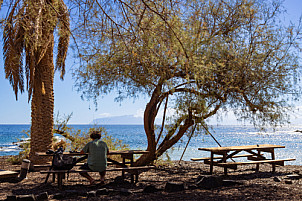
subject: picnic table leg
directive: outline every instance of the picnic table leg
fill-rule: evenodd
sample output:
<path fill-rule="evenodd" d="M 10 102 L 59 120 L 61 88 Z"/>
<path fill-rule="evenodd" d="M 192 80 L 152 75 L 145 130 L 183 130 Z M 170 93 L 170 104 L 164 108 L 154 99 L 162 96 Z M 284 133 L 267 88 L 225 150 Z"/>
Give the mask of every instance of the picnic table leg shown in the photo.
<path fill-rule="evenodd" d="M 126 163 L 125 159 L 126 161 L 125 157 L 122 157 L 122 161 L 123 165 L 125 165 L 125 161 Z M 123 169 L 122 171 L 122 176 L 123 180 L 125 176 L 125 171 Z"/>
<path fill-rule="evenodd" d="M 130 166 L 133 166 L 134 158 L 133 160 L 133 155 L 131 155 L 130 158 Z M 131 173 L 131 183 L 134 183 L 134 175 L 135 174 Z M 137 174 L 136 173 L 136 175 L 137 175 Z M 136 179 L 137 181 L 137 178 Z"/>
<path fill-rule="evenodd" d="M 223 153 L 223 160 L 222 158 L 223 163 L 227 163 L 226 162 L 227 153 Z M 225 165 L 224 170 L 224 175 L 227 175 L 227 168 Z"/>
<path fill-rule="evenodd" d="M 62 187 L 62 181 L 65 174 L 66 173 L 57 173 L 57 175 L 58 179 L 57 177 L 58 185 L 58 187 L 61 191 Z"/>
<path fill-rule="evenodd" d="M 273 150 L 272 148 L 271 153 L 272 160 L 275 160 L 274 148 Z M 276 165 L 275 163 L 272 163 L 272 172 L 275 173 Z"/>
<path fill-rule="evenodd" d="M 256 164 L 256 172 L 258 173 L 260 168 L 260 164 Z M 260 154 L 261 156 L 261 151 L 259 149 L 258 152 L 257 158 L 259 158 Z"/>
<path fill-rule="evenodd" d="M 213 172 L 213 164 L 214 154 L 215 153 L 211 152 L 210 166 L 210 173 L 212 176 Z"/>

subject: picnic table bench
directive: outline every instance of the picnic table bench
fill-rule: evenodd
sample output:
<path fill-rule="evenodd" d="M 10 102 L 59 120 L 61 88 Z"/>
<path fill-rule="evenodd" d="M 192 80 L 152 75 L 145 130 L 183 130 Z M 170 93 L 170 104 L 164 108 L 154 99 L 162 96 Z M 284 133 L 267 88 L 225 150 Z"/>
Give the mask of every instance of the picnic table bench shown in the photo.
<path fill-rule="evenodd" d="M 136 167 L 132 167 L 114 168 L 107 168 L 106 170 L 107 172 L 112 171 L 122 171 L 129 172 L 131 175 L 131 183 L 137 183 L 138 181 L 139 173 L 142 171 L 150 170 L 155 168 L 155 166 L 140 166 Z M 49 173 L 58 175 L 57 176 L 57 180 L 58 188 L 61 189 L 62 189 L 63 183 L 63 179 L 65 178 L 66 172 L 67 174 L 74 173 L 93 172 L 95 172 L 96 171 L 88 170 L 75 169 L 77 170 L 70 169 L 72 170 L 52 170 L 40 171 L 41 174 L 49 174 Z M 134 178 L 135 176 L 135 180 Z"/>
<path fill-rule="evenodd" d="M 0 170 L 0 179 L 7 178 L 9 178 L 14 177 L 14 178 L 18 176 L 19 174 L 19 172 L 6 170 Z"/>
<path fill-rule="evenodd" d="M 237 165 L 243 165 L 256 164 L 256 171 L 259 172 L 259 165 L 267 163 L 272 164 L 272 172 L 275 172 L 276 165 L 283 166 L 285 161 L 291 161 L 295 160 L 294 158 L 280 159 L 275 159 L 275 148 L 285 148 L 285 146 L 278 145 L 264 144 L 261 145 L 250 145 L 240 146 L 220 147 L 202 148 L 198 148 L 198 150 L 207 151 L 211 153 L 211 157 L 197 158 L 192 158 L 191 161 L 198 161 L 203 160 L 205 164 L 210 164 L 210 174 L 214 173 L 213 172 L 213 166 L 218 166 L 224 168 L 224 174 L 227 175 L 227 168 L 233 169 L 237 169 Z M 239 162 L 235 162 L 232 158 L 239 158 L 245 156 L 248 161 Z M 264 156 L 263 152 L 269 153 L 271 157 L 269 158 Z M 238 153 L 243 152 L 248 152 L 248 154 L 244 154 L 238 155 Z M 233 160 L 233 162 L 226 161 L 229 159 Z M 214 156 L 218 154 L 220 156 Z"/>

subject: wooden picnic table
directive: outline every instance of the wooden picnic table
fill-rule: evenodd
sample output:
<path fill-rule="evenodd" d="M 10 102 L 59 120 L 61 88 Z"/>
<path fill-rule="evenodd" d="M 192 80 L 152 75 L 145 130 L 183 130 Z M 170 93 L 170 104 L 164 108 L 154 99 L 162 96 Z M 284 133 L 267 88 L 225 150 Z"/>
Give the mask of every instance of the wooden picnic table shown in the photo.
<path fill-rule="evenodd" d="M 202 158 L 192 158 L 193 161 L 204 160 L 204 163 L 210 165 L 210 174 L 214 173 L 213 172 L 213 166 L 217 166 L 224 167 L 224 172 L 226 176 L 227 173 L 227 168 L 237 169 L 237 165 L 241 165 L 256 164 L 256 171 L 259 171 L 259 164 L 269 163 L 272 164 L 272 172 L 275 172 L 276 165 L 284 166 L 284 161 L 291 161 L 296 159 L 275 159 L 275 148 L 284 148 L 286 147 L 281 145 L 263 144 L 260 145 L 251 145 L 237 146 L 221 147 L 199 148 L 197 149 L 203 151 L 207 151 L 211 153 L 210 157 Z M 248 161 L 244 162 L 235 162 L 233 158 L 238 158 L 241 157 L 246 157 Z M 263 152 L 270 153 L 270 159 L 264 156 Z M 248 152 L 245 154 L 239 155 L 240 152 Z M 232 162 L 227 162 L 228 158 L 234 161 Z M 217 157 L 214 155 L 221 155 Z"/>
<path fill-rule="evenodd" d="M 112 150 L 107 154 L 108 156 L 115 155 L 120 155 L 122 159 L 122 162 L 118 162 L 113 160 L 110 160 L 114 162 L 113 164 L 119 165 L 121 167 L 113 168 L 107 168 L 106 171 L 122 171 L 122 175 L 123 179 L 125 176 L 125 172 L 130 172 L 131 174 L 131 181 L 133 184 L 134 180 L 134 176 L 136 176 L 136 182 L 138 179 L 138 175 L 140 170 L 146 170 L 155 168 L 153 166 L 133 167 L 134 161 L 134 155 L 139 154 L 145 154 L 149 153 L 149 151 L 139 150 Z M 46 183 L 50 174 L 52 173 L 53 175 L 53 181 L 55 181 L 55 175 L 57 174 L 59 188 L 62 188 L 62 181 L 65 177 L 65 173 L 73 173 L 86 172 L 90 172 L 87 170 L 52 170 L 52 167 L 50 163 L 48 166 L 50 170 L 46 171 L 41 171 L 42 174 L 47 173 L 47 178 L 46 176 L 45 183 Z M 84 156 L 89 154 L 85 154 L 78 152 L 63 152 L 63 155 L 76 156 Z M 36 155 L 43 157 L 47 157 L 55 155 L 53 154 L 48 154 L 44 152 L 36 152 Z M 126 162 L 126 160 L 129 160 L 129 163 Z M 129 164 L 128 166 L 126 165 Z"/>

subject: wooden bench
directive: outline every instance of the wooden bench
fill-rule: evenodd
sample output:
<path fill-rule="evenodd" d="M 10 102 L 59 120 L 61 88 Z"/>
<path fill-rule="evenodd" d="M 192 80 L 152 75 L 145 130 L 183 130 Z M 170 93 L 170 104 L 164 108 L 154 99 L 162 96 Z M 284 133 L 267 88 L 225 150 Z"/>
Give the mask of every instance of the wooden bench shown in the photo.
<path fill-rule="evenodd" d="M 281 166 L 284 166 L 284 162 L 287 161 L 292 161 L 297 160 L 293 158 L 289 158 L 287 159 L 283 159 L 265 160 L 259 160 L 243 162 L 235 162 L 219 163 L 215 163 L 214 161 L 214 165 L 218 166 L 225 167 L 233 169 L 237 169 L 237 165 L 244 165 L 257 164 L 256 172 L 257 171 L 259 171 L 259 164 L 264 164 L 266 163 L 273 164 Z M 271 171 L 275 172 L 275 169 L 273 165 L 273 170 Z"/>
<path fill-rule="evenodd" d="M 18 176 L 19 174 L 19 172 L 13 171 L 4 170 L 0 170 L 0 179 L 5 178 L 12 178 L 13 177 L 14 178 Z"/>
<path fill-rule="evenodd" d="M 63 179 L 65 178 L 65 174 L 68 173 L 68 174 L 73 173 L 93 172 L 95 172 L 96 171 L 87 170 L 83 170 L 79 169 L 73 170 L 73 169 L 71 170 L 52 170 L 40 171 L 41 174 L 53 174 L 53 175 L 57 174 L 57 181 L 59 189 L 61 189 L 63 185 Z M 152 169 L 155 169 L 155 166 L 140 166 L 138 167 L 117 168 L 107 168 L 106 171 L 116 171 L 129 172 L 131 175 L 131 182 L 134 183 L 134 175 L 136 177 L 135 182 L 138 182 L 138 176 L 140 171 L 144 171 Z M 44 181 L 47 182 L 47 181 L 48 180 Z M 124 174 L 123 175 L 124 177 Z"/>
<path fill-rule="evenodd" d="M 205 158 L 191 158 L 192 161 L 198 161 L 205 160 L 203 161 L 208 160 L 212 159 L 209 157 L 208 157 L 203 157 Z M 250 154 L 243 154 L 241 155 L 235 155 L 231 158 L 247 157 L 250 157 L 254 155 Z M 223 159 L 223 156 L 219 156 L 217 157 L 213 157 L 213 159 Z"/>

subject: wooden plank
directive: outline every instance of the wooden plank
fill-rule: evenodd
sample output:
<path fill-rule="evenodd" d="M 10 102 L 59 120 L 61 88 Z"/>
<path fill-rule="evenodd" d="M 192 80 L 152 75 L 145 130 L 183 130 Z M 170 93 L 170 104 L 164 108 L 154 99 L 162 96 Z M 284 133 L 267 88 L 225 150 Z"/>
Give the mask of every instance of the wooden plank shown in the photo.
<path fill-rule="evenodd" d="M 235 155 L 231 158 L 247 157 L 250 157 L 254 155 L 252 154 L 242 154 L 240 155 Z M 206 157 L 202 158 L 191 158 L 192 161 L 208 160 L 210 160 L 210 157 Z M 223 156 L 217 156 L 219 157 L 214 157 L 214 159 L 223 159 Z"/>
<path fill-rule="evenodd" d="M 16 177 L 19 175 L 19 172 L 14 171 L 0 170 L 0 178 L 3 178 Z"/>
<path fill-rule="evenodd" d="M 113 155 L 130 154 L 145 154 L 149 153 L 149 151 L 139 150 L 111 150 L 113 151 L 109 151 L 108 155 Z M 86 154 L 82 154 L 79 152 L 65 152 L 62 154 L 66 155 L 75 156 L 88 155 Z M 39 156 L 51 156 L 54 154 L 47 154 L 44 152 L 36 152 L 35 154 Z"/>
<path fill-rule="evenodd" d="M 214 160 L 213 165 L 214 166 L 225 167 L 230 168 L 236 170 L 237 169 L 237 165 L 236 164 L 228 163 L 223 163 L 215 162 Z M 207 160 L 203 163 L 208 164 L 210 165 L 210 160 Z"/>
<path fill-rule="evenodd" d="M 290 161 L 297 160 L 292 158 L 290 159 L 283 159 L 267 160 L 254 161 L 240 162 L 234 162 L 224 163 L 220 163 L 220 165 L 224 166 L 224 165 L 228 166 L 229 165 L 244 165 L 255 164 L 270 163 L 274 163 L 280 165 L 284 166 L 282 165 L 284 165 L 284 161 Z"/>
<path fill-rule="evenodd" d="M 238 146 L 220 147 L 201 148 L 198 148 L 198 150 L 199 150 L 215 152 L 230 151 L 242 150 L 241 151 L 247 150 L 260 149 L 264 149 L 281 148 L 285 148 L 285 146 L 279 145 L 263 144 L 261 145 L 252 145 Z"/>
<path fill-rule="evenodd" d="M 119 168 L 109 168 L 105 170 L 107 171 L 127 171 L 138 170 L 155 169 L 155 166 L 140 166 L 138 167 Z M 96 171 L 87 170 L 83 170 L 79 169 L 77 170 L 54 170 L 40 171 L 41 174 L 52 173 L 72 173 L 89 172 L 94 172 Z"/>
<path fill-rule="evenodd" d="M 33 168 L 47 168 L 48 166 L 48 168 L 52 166 L 51 164 L 38 164 L 33 166 L 35 167 Z M 78 163 L 73 166 L 81 166 L 85 164 L 83 163 Z M 113 165 L 113 163 L 111 162 L 107 162 L 107 165 Z M 125 164 L 129 164 L 131 163 L 127 161 L 126 163 L 125 161 Z"/>

